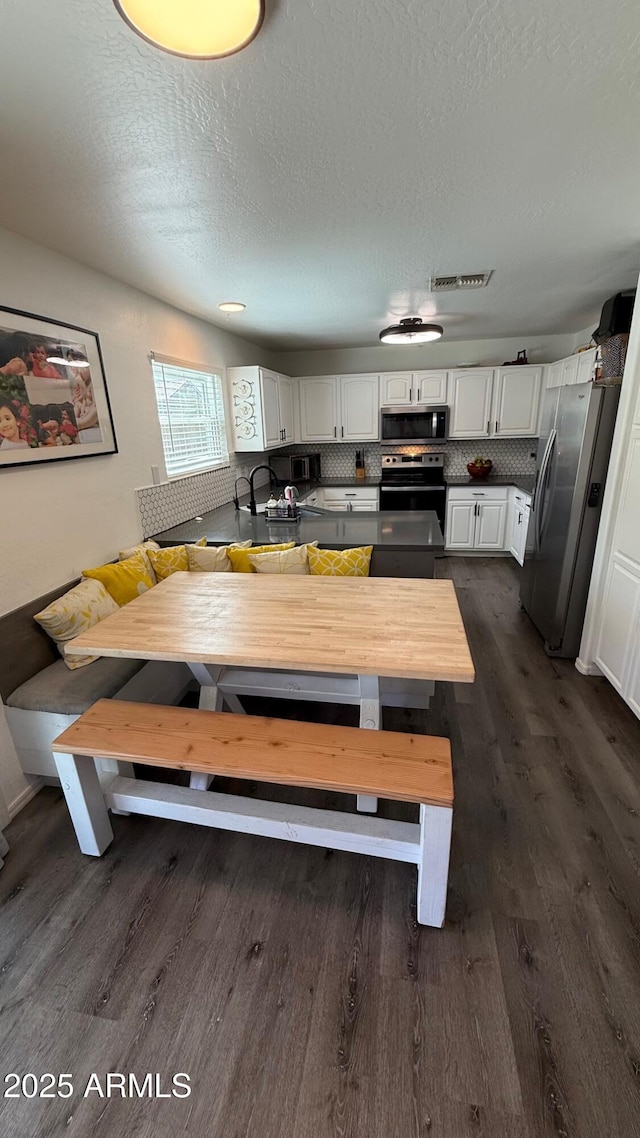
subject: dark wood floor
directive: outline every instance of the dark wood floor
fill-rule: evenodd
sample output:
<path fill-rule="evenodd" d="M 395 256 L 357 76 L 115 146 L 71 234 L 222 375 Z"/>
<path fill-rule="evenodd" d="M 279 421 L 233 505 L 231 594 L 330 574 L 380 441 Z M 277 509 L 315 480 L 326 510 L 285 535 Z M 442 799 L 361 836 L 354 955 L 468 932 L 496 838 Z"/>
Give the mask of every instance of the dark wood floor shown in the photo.
<path fill-rule="evenodd" d="M 418 928 L 414 921 L 415 870 L 404 865 L 142 818 L 115 818 L 116 841 L 101 860 L 79 854 L 59 791 L 45 790 L 18 817 L 7 832 L 12 848 L 0 877 L 0 1071 L 73 1073 L 76 1091 L 71 1100 L 1 1102 L 0 1134 L 18 1138 L 123 1138 L 468 1138 L 632 1138 L 640 1133 L 640 725 L 604 680 L 582 678 L 569 662 L 549 660 L 517 602 L 518 570 L 510 560 L 440 560 L 437 573 L 456 581 L 478 673 L 475 686 L 442 685 L 428 716 L 398 712 L 385 717 L 386 726 L 451 734 L 457 799 L 446 928 Z M 90 1072 L 160 1072 L 164 1090 L 174 1072 L 189 1073 L 194 1091 L 188 1100 L 105 1100 L 81 1097 Z"/>

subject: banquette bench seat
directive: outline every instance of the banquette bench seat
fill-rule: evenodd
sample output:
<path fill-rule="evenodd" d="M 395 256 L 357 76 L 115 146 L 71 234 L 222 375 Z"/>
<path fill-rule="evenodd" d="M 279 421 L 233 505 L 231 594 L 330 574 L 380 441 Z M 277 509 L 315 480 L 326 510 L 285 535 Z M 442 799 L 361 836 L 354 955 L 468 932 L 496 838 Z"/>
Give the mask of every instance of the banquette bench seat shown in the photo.
<path fill-rule="evenodd" d="M 186 665 L 179 663 L 122 659 L 102 658 L 85 667 L 70 670 L 59 655 L 54 643 L 34 619 L 35 615 L 78 583 L 76 579 L 0 617 L 0 636 L 4 649 L 0 657 L 0 694 L 5 705 L 6 718 L 23 771 L 27 774 L 58 778 L 51 750 L 52 740 L 98 700 L 104 698 L 171 704 L 180 700 L 193 680 Z"/>

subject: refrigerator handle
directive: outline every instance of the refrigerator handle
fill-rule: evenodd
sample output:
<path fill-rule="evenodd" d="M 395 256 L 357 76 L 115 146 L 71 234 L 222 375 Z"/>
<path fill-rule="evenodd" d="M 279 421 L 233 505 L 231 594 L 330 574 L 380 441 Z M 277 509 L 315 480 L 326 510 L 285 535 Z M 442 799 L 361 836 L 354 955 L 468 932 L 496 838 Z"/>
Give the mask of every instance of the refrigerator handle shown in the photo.
<path fill-rule="evenodd" d="M 555 429 L 550 432 L 545 449 L 541 464 L 536 471 L 534 486 L 532 494 L 531 511 L 535 511 L 538 494 L 541 487 L 543 475 L 545 471 L 550 450 L 552 445 Z"/>
<path fill-rule="evenodd" d="M 538 494 L 540 502 L 540 508 L 536 513 L 536 546 L 540 550 L 544 520 L 542 513 L 544 506 L 544 499 L 551 462 L 551 458 L 555 444 L 557 435 L 556 429 L 553 429 L 550 434 L 548 443 L 540 473 L 540 478 L 538 484 Z"/>

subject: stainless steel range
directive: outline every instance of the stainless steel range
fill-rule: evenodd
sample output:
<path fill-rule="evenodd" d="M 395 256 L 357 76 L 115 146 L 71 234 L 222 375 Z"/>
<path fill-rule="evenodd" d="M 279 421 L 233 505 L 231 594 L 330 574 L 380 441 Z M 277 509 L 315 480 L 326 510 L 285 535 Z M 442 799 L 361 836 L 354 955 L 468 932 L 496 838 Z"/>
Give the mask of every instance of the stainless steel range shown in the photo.
<path fill-rule="evenodd" d="M 409 454 L 394 453 L 382 455 L 382 472 L 380 486 L 380 511 L 432 510 L 436 513 L 444 533 L 446 490 L 443 471 L 444 458 L 442 453 L 427 453 Z"/>

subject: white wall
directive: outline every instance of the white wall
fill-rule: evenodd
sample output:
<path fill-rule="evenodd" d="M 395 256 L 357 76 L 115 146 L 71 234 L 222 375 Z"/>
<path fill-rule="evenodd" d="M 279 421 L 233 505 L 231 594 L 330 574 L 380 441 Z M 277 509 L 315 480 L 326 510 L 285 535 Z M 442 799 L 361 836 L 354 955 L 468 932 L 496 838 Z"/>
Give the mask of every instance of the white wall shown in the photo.
<path fill-rule="evenodd" d="M 0 304 L 95 330 L 99 333 L 119 450 L 117 455 L 0 470 L 0 501 L 3 507 L 3 533 L 0 575 L 0 614 L 77 577 L 82 569 L 112 558 L 120 547 L 138 541 L 141 531 L 134 490 L 151 482 L 151 465 L 165 468 L 148 352 L 153 350 L 186 360 L 224 366 L 273 362 L 267 351 L 16 235 L 0 230 Z M 22 775 L 0 705 L 0 793 L 13 811 L 29 791 L 30 782 Z"/>
<path fill-rule="evenodd" d="M 148 354 L 150 349 L 190 361 L 228 366 L 272 361 L 267 351 L 31 242 L 0 230 L 0 304 L 89 328 L 99 333 L 119 450 L 117 455 L 1 470 L 2 498 L 11 527 L 3 534 L 1 612 L 5 612 L 73 578 L 84 568 L 114 557 L 118 549 L 139 539 L 140 531 L 134 488 L 151 483 L 151 465 L 156 464 L 164 471 L 163 453 Z"/>
<path fill-rule="evenodd" d="M 323 375 L 437 368 L 454 368 L 466 364 L 499 365 L 515 359 L 519 350 L 526 348 L 529 363 L 550 363 L 572 353 L 575 345 L 575 333 L 563 335 L 468 341 L 442 340 L 434 343 L 415 347 L 384 345 L 369 347 L 277 353 L 276 360 L 278 370 L 292 376 Z"/>

